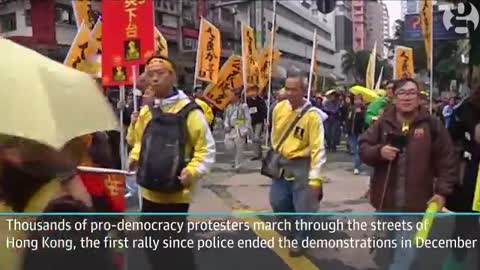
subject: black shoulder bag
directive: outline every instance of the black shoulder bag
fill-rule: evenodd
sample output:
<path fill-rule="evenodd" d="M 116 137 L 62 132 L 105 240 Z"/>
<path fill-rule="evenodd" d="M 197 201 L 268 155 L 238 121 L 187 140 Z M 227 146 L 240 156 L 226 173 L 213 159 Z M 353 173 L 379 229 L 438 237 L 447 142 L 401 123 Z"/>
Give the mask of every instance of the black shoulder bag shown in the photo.
<path fill-rule="evenodd" d="M 296 125 L 303 116 L 311 107 L 311 105 L 307 105 L 301 112 L 294 120 L 286 131 L 281 138 L 275 150 L 272 145 L 262 161 L 261 174 L 273 179 L 279 179 L 281 176 L 281 168 L 279 164 L 279 161 L 281 157 L 280 153 L 278 151 L 285 141 Z"/>

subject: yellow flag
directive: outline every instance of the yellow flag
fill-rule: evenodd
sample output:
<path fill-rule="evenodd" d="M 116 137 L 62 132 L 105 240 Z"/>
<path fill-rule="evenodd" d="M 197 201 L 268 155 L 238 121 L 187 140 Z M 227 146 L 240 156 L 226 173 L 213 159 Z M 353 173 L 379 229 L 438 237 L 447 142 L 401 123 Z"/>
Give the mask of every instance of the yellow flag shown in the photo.
<path fill-rule="evenodd" d="M 413 50 L 412 48 L 402 46 L 398 46 L 396 47 L 395 48 L 395 54 L 394 79 L 396 80 L 404 78 L 413 78 L 414 76 Z"/>
<path fill-rule="evenodd" d="M 82 24 L 74 40 L 73 41 L 64 63 L 66 65 L 79 70 L 86 72 L 90 74 L 94 74 L 98 71 L 95 69 L 95 65 L 88 60 L 92 57 L 96 55 L 96 49 L 95 45 L 92 45 L 90 31 L 85 24 Z"/>
<path fill-rule="evenodd" d="M 156 26 L 155 29 L 155 48 L 156 54 L 168 58 L 168 44 L 166 40 Z"/>
<path fill-rule="evenodd" d="M 367 67 L 366 74 L 366 88 L 370 89 L 374 89 L 375 85 L 375 79 L 376 51 L 376 43 L 375 41 L 374 47 L 371 53 Z"/>
<path fill-rule="evenodd" d="M 245 87 L 250 84 L 259 85 L 259 77 L 257 73 L 256 75 L 255 69 L 257 68 L 257 64 L 255 60 L 255 56 L 257 56 L 255 37 L 254 30 L 250 27 L 246 25 L 242 24 L 241 28 L 242 36 L 242 67 L 245 84 Z"/>
<path fill-rule="evenodd" d="M 420 16 L 422 31 L 424 37 L 425 49 L 426 49 L 427 63 L 428 68 L 430 69 L 431 60 L 432 54 L 431 56 L 432 50 L 431 52 L 432 46 L 431 48 L 432 42 L 432 21 L 433 14 L 432 1 L 430 0 L 421 0 L 420 5 Z"/>
<path fill-rule="evenodd" d="M 95 25 L 91 33 L 92 45 L 94 47 L 97 49 L 97 54 L 101 54 L 102 33 L 102 23 L 100 19 L 99 19 Z"/>
<path fill-rule="evenodd" d="M 93 28 L 95 24 L 93 12 L 92 7 L 92 1 L 90 0 L 73 0 L 72 5 L 77 25 L 78 28 L 80 28 L 83 22 L 85 24 L 88 29 L 93 29 Z"/>
<path fill-rule="evenodd" d="M 221 47 L 221 35 L 219 30 L 214 26 L 203 18 L 201 20 L 197 55 L 196 70 L 196 74 L 195 78 L 199 80 L 216 83 L 218 80 L 218 74 L 220 65 Z"/>
<path fill-rule="evenodd" d="M 241 57 L 237 55 L 232 55 L 224 64 L 220 70 L 219 75 L 218 81 L 216 84 L 211 82 L 205 90 L 204 97 L 208 100 L 214 105 L 221 110 L 225 109 L 228 104 L 234 95 L 234 90 L 241 87 L 243 82 L 242 74 L 242 70 Z"/>
<path fill-rule="evenodd" d="M 270 76 L 269 71 L 270 73 L 270 59 L 271 59 L 270 55 L 272 51 L 270 46 L 268 46 L 259 51 L 258 58 L 256 58 L 260 60 L 258 62 L 259 76 L 259 88 L 261 91 L 264 90 L 268 83 Z M 279 50 L 277 49 L 273 51 L 273 63 L 272 70 L 274 69 L 273 68 L 280 58 L 281 54 Z"/>

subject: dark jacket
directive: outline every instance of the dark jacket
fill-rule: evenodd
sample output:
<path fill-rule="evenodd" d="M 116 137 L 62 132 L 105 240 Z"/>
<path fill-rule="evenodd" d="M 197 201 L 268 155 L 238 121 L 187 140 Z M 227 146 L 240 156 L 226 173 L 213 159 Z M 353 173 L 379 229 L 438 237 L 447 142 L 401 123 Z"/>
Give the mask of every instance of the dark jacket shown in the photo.
<path fill-rule="evenodd" d="M 252 125 L 261 124 L 263 124 L 265 119 L 267 118 L 267 109 L 265 101 L 262 98 L 258 97 L 250 97 L 248 98 L 247 99 L 247 104 L 250 110 L 251 119 L 252 121 Z"/>
<path fill-rule="evenodd" d="M 458 177 L 463 180 L 455 185 L 454 191 L 447 200 L 447 208 L 452 211 L 459 212 L 471 212 L 476 184 L 477 175 L 479 170 L 480 156 L 480 143 L 475 141 L 475 130 L 477 125 L 480 125 L 480 107 L 476 107 L 467 100 L 456 108 L 453 114 L 452 121 L 453 121 L 449 131 L 455 144 L 457 147 L 457 158 L 462 161 L 462 174 Z M 469 158 L 465 158 L 465 156 L 469 156 Z"/>
<path fill-rule="evenodd" d="M 364 128 L 364 123 L 365 109 L 363 108 L 362 107 L 360 112 L 356 112 L 356 108 L 352 106 L 349 112 L 348 113 L 346 123 L 346 131 L 348 135 L 351 135 L 358 136 L 363 132 Z"/>
<path fill-rule="evenodd" d="M 437 118 L 432 119 L 427 110 L 423 108 L 419 108 L 419 114 L 410 126 L 407 136 L 407 143 L 403 153 L 399 154 L 392 164 L 383 208 L 379 210 L 386 181 L 389 162 L 381 157 L 380 151 L 383 146 L 387 145 L 392 134 L 402 134 L 401 125 L 396 119 L 395 108 L 391 107 L 360 137 L 360 155 L 363 162 L 375 168 L 371 181 L 371 194 L 370 198 L 372 206 L 380 211 L 397 211 L 420 212 L 425 211 L 428 200 L 436 193 L 447 197 L 452 191 L 453 186 L 457 180 L 458 164 L 453 145 L 448 132 Z M 403 200 L 399 202 L 399 188 L 403 190 L 402 196 Z M 436 136 L 432 136 L 432 129 L 435 129 Z M 434 178 L 438 179 L 434 186 Z"/>

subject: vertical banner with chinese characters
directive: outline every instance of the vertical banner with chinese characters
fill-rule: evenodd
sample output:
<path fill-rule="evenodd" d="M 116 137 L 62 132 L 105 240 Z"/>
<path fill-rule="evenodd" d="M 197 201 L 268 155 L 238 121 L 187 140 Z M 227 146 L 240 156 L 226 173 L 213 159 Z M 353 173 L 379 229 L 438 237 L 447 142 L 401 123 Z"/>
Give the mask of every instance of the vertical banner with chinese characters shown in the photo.
<path fill-rule="evenodd" d="M 372 49 L 372 51 L 370 55 L 368 64 L 367 65 L 365 81 L 366 79 L 366 85 L 365 87 L 369 89 L 373 89 L 375 85 L 375 79 L 376 59 L 376 52 L 377 44 L 375 40 L 373 51 Z"/>
<path fill-rule="evenodd" d="M 155 26 L 155 54 L 158 55 L 169 58 L 168 57 L 168 44 L 166 40 L 159 30 Z"/>
<path fill-rule="evenodd" d="M 95 63 L 90 62 L 91 57 L 94 56 L 97 50 L 96 45 L 92 40 L 90 35 L 90 31 L 85 24 L 82 24 L 74 40 L 73 41 L 69 51 L 64 62 L 65 65 L 69 66 L 78 70 L 83 71 L 92 75 L 97 73 L 98 68 L 99 67 L 95 68 Z"/>
<path fill-rule="evenodd" d="M 271 77 L 271 74 L 270 61 L 273 61 L 273 67 L 277 63 L 280 58 L 281 54 L 279 50 L 278 49 L 272 50 L 270 46 L 269 44 L 268 46 L 262 49 L 259 53 L 258 59 L 259 73 L 260 71 L 259 78 L 259 87 L 260 91 L 264 91 Z M 272 51 L 273 51 L 273 56 L 271 56 Z"/>
<path fill-rule="evenodd" d="M 420 4 L 420 10 L 419 8 L 420 14 L 421 26 L 424 39 L 425 46 L 428 66 L 429 69 L 431 69 L 430 63 L 430 58 L 432 57 L 431 52 L 432 54 L 431 48 L 432 50 L 432 34 L 433 12 L 432 1 L 430 0 L 421 0 L 419 4 Z"/>
<path fill-rule="evenodd" d="M 241 57 L 236 55 L 232 55 L 223 65 L 221 69 L 220 69 L 218 81 L 216 84 L 212 83 L 205 89 L 204 97 L 213 104 L 213 105 L 222 110 L 225 109 L 234 95 L 234 90 L 240 88 L 243 82 L 242 74 L 242 70 Z"/>
<path fill-rule="evenodd" d="M 94 26 L 96 22 L 95 23 L 95 18 L 96 16 L 92 8 L 92 1 L 90 0 L 73 0 L 72 5 L 75 17 L 76 23 L 79 29 L 83 22 L 89 30 L 93 29 Z"/>
<path fill-rule="evenodd" d="M 396 46 L 395 49 L 395 54 L 394 79 L 396 80 L 404 78 L 413 78 L 414 76 L 413 50 L 412 48 L 401 46 Z"/>
<path fill-rule="evenodd" d="M 254 31 L 251 27 L 246 25 L 242 23 L 241 27 L 242 39 L 242 66 L 244 85 L 245 93 L 249 85 L 258 85 L 259 76 L 256 70 L 258 70 L 257 64 L 254 58 L 257 54 L 256 50 L 255 35 Z"/>
<path fill-rule="evenodd" d="M 104 85 L 119 85 L 132 84 L 132 65 L 141 65 L 154 54 L 154 24 L 153 1 L 141 0 L 120 0 L 118 1 L 102 1 L 102 80 Z"/>
<path fill-rule="evenodd" d="M 216 83 L 218 79 L 218 75 L 220 66 L 221 46 L 221 35 L 219 30 L 214 26 L 203 18 L 201 20 L 196 64 L 195 73 L 195 80 L 199 80 L 203 81 Z"/>

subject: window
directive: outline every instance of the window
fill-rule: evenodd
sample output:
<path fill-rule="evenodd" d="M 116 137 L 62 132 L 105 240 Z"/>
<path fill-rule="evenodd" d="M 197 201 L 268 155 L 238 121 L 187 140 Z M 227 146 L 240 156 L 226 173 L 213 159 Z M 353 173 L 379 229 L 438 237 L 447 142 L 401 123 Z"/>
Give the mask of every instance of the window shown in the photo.
<path fill-rule="evenodd" d="M 61 24 L 71 25 L 75 25 L 76 24 L 74 15 L 72 7 L 68 5 L 58 4 L 56 4 L 56 10 L 55 17 L 56 23 Z"/>
<path fill-rule="evenodd" d="M 0 31 L 3 33 L 7 32 L 14 31 L 17 29 L 16 17 L 16 13 L 14 12 L 15 13 L 10 13 L 2 15 L 0 15 Z"/>
<path fill-rule="evenodd" d="M 26 26 L 30 26 L 28 27 L 32 26 L 31 23 L 31 10 L 29 9 L 24 11 L 26 12 L 24 13 L 25 17 L 25 22 Z"/>

